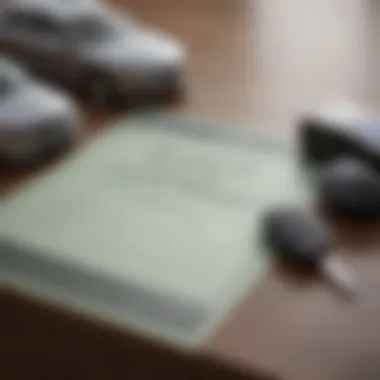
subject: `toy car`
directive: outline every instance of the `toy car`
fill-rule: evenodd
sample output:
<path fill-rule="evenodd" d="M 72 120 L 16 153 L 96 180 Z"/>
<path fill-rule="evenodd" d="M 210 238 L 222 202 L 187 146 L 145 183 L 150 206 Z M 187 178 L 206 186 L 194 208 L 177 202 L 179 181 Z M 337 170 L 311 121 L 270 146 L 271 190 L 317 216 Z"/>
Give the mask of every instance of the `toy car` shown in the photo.
<path fill-rule="evenodd" d="M 305 163 L 314 166 L 318 166 L 333 162 L 336 158 L 351 157 L 356 158 L 361 160 L 380 171 L 380 118 L 374 111 L 362 107 L 356 104 L 347 102 L 331 102 L 306 114 L 302 119 L 299 125 L 299 142 L 302 157 Z"/>
<path fill-rule="evenodd" d="M 2 56 L 0 60 L 0 164 L 8 164 L 27 164 L 35 162 L 40 158 L 59 151 L 74 140 L 79 131 L 78 114 L 74 106 L 69 99 L 49 86 L 35 80 L 14 62 Z"/>
<path fill-rule="evenodd" d="M 139 25 L 134 21 L 124 18 L 98 1 L 82 0 L 12 0 L 4 7 L 0 17 L 0 46 L 9 54 L 24 62 L 34 71 L 40 75 L 83 90 L 99 101 L 108 103 L 114 100 L 120 100 L 150 97 L 155 97 L 177 91 L 181 84 L 184 59 L 184 50 L 176 41 L 162 36 Z"/>

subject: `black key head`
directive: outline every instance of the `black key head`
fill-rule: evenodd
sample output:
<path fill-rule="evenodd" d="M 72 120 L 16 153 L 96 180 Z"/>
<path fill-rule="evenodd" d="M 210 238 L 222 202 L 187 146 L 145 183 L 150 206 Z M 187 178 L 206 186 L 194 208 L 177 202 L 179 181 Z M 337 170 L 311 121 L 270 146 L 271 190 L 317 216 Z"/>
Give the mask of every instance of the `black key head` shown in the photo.
<path fill-rule="evenodd" d="M 314 269 L 335 246 L 334 240 L 330 232 L 322 222 L 309 211 L 296 208 L 285 207 L 271 210 L 264 216 L 262 228 L 262 233 L 264 242 L 272 253 L 276 255 L 282 260 L 291 264 L 307 269 Z"/>

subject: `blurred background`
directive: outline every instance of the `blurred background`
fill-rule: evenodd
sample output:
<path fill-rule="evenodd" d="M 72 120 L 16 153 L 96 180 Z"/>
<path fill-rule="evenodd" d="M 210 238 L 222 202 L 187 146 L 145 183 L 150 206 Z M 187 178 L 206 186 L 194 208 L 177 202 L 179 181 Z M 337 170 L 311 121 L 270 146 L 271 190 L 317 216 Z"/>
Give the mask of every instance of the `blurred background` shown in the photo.
<path fill-rule="evenodd" d="M 145 25 L 161 30 L 179 40 L 187 50 L 183 90 L 178 99 L 159 108 L 185 118 L 194 117 L 239 130 L 282 135 L 293 132 L 299 118 L 307 110 L 322 102 L 338 100 L 348 100 L 380 109 L 380 78 L 377 74 L 380 63 L 380 3 L 376 0 L 109 0 L 105 3 L 124 15 L 134 15 Z M 89 322 L 7 290 L 0 294 L 0 311 L 4 317 L 4 331 L 0 330 L 0 336 L 6 337 L 1 349 L 9 364 L 6 380 L 22 380 L 34 371 L 29 379 L 47 378 L 60 368 L 57 378 L 83 379 L 87 378 L 112 379 L 132 378 L 137 379 L 154 378 L 156 374 L 174 378 L 221 379 L 251 379 L 256 366 L 285 374 L 284 379 L 295 380 L 359 379 L 378 380 L 380 336 L 378 326 L 380 311 L 377 290 L 380 286 L 378 274 L 379 259 L 352 260 L 355 268 L 365 279 L 370 290 L 365 302 L 348 310 L 341 303 L 332 301 L 323 287 L 305 287 L 300 292 L 298 283 L 288 283 L 287 277 L 272 271 L 260 285 L 255 295 L 249 294 L 239 305 L 239 311 L 217 328 L 197 353 L 196 359 L 137 338 L 132 334 L 99 325 L 96 319 Z M 83 133 L 76 147 L 80 151 L 82 144 L 103 133 L 106 125 L 122 116 L 132 114 L 131 110 L 116 111 L 96 106 L 76 97 L 80 106 L 83 119 Z M 3 201 L 51 166 L 49 162 L 26 170 L 0 172 L 0 190 Z M 213 357 L 210 363 L 203 358 Z M 302 360 L 297 359 L 300 351 Z"/>

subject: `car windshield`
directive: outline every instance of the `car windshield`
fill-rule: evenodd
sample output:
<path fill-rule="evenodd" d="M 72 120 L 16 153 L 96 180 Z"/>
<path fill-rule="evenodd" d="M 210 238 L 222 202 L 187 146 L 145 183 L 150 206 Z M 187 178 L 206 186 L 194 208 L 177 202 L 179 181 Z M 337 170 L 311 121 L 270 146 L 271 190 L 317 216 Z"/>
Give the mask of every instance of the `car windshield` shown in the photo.
<path fill-rule="evenodd" d="M 6 94 L 10 91 L 21 81 L 24 76 L 22 72 L 19 68 L 14 66 L 10 63 L 5 61 L 0 61 L 0 97 Z"/>
<path fill-rule="evenodd" d="M 85 18 L 78 20 L 73 24 L 72 28 L 74 35 L 79 41 L 90 42 L 95 42 L 106 39 L 111 38 L 116 35 L 118 29 L 118 24 L 114 22 L 114 20 L 109 19 L 106 17 L 101 17 L 91 17 Z"/>
<path fill-rule="evenodd" d="M 11 88 L 11 84 L 8 78 L 3 76 L 2 77 L 0 73 L 0 98 L 8 92 Z"/>

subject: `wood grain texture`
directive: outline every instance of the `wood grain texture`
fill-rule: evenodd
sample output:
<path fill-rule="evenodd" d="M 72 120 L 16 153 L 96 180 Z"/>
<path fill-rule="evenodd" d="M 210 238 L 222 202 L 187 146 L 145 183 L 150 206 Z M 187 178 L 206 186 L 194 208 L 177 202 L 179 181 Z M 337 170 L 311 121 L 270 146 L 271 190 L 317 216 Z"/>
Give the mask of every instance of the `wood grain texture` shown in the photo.
<path fill-rule="evenodd" d="M 193 354 L 180 352 L 102 324 L 84 319 L 80 316 L 64 312 L 51 306 L 42 304 L 35 300 L 18 293 L 8 291 L 3 289 L 0 293 L 1 326 L 0 331 L 2 343 L 0 347 L 0 378 L 10 380 L 39 379 L 68 379 L 81 380 L 85 379 L 104 380 L 134 379 L 138 380 L 162 378 L 169 379 L 189 379 L 252 380 L 271 380 L 267 376 L 247 370 L 237 369 L 213 360 Z"/>

